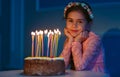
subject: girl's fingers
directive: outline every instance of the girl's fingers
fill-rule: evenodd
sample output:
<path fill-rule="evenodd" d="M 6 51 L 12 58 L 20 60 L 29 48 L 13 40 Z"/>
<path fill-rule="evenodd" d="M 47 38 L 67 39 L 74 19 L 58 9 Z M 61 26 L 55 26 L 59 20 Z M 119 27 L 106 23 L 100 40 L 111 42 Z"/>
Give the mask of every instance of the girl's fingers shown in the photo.
<path fill-rule="evenodd" d="M 66 28 L 64 28 L 65 35 L 69 38 L 71 38 L 72 37 Z"/>
<path fill-rule="evenodd" d="M 65 35 L 68 36 L 69 36 L 67 29 L 64 28 Z"/>
<path fill-rule="evenodd" d="M 80 40 L 82 41 L 86 40 L 88 36 L 88 32 L 86 31 L 84 31 L 80 33 L 80 37 L 81 35 Z"/>

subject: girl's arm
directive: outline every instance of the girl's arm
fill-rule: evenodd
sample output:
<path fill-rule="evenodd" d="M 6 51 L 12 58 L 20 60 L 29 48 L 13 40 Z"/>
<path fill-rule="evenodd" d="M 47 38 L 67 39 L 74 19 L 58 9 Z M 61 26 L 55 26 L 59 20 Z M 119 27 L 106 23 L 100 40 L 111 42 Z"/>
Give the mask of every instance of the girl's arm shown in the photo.
<path fill-rule="evenodd" d="M 88 38 L 90 39 L 86 41 L 90 41 L 88 43 L 87 42 L 85 47 L 87 47 L 83 49 L 82 44 L 79 42 L 73 42 L 72 45 L 72 51 L 73 59 L 76 71 L 77 70 L 81 70 L 85 69 L 88 64 L 99 54 L 100 48 L 100 39 L 98 37 L 94 37 L 92 38 Z"/>
<path fill-rule="evenodd" d="M 65 65 L 66 69 L 69 64 L 71 52 L 70 53 L 71 49 L 71 43 L 69 41 L 68 43 L 66 39 L 62 53 L 61 52 L 60 57 L 63 57 L 65 62 Z"/>

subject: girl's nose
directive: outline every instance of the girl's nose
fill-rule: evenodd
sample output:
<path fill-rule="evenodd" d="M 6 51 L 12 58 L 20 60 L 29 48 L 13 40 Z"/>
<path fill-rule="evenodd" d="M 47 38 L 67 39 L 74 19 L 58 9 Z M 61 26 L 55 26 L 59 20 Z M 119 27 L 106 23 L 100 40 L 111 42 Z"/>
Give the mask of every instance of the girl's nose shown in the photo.
<path fill-rule="evenodd" d="M 74 22 L 72 26 L 75 27 L 77 27 L 77 22 Z"/>

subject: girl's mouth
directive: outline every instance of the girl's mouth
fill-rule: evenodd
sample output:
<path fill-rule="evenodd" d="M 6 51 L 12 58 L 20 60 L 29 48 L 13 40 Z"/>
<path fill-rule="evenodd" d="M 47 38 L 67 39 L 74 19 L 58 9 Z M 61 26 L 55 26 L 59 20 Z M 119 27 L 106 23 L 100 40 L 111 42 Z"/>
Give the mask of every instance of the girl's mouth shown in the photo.
<path fill-rule="evenodd" d="M 78 30 L 70 30 L 73 32 L 78 32 Z"/>

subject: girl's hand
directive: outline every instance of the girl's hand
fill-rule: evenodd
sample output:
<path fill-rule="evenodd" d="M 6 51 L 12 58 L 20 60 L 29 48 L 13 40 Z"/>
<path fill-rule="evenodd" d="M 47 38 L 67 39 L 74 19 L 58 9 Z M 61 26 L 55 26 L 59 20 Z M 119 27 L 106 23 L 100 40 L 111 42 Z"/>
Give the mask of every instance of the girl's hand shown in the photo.
<path fill-rule="evenodd" d="M 67 37 L 68 37 L 68 41 L 71 42 L 73 42 L 73 38 L 66 28 L 64 28 L 64 32 Z"/>
<path fill-rule="evenodd" d="M 88 37 L 89 32 L 87 31 L 82 31 L 80 34 L 75 37 L 74 41 L 78 42 L 82 43 L 81 42 L 85 41 Z"/>

